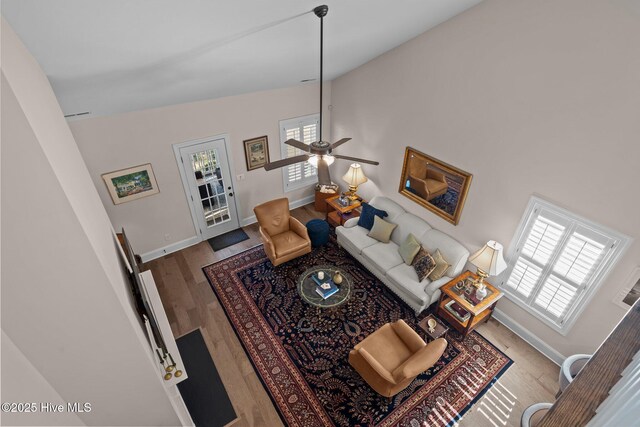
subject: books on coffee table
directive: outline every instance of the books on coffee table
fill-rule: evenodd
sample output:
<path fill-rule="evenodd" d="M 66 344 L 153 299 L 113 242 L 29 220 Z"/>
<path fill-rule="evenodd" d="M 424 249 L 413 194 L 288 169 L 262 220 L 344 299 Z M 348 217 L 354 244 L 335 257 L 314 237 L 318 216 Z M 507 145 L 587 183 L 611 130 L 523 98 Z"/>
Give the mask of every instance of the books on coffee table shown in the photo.
<path fill-rule="evenodd" d="M 314 273 L 312 276 L 312 279 L 316 284 L 316 292 L 324 299 L 326 299 L 340 290 L 331 279 L 325 276 L 323 280 L 318 279 L 318 278 Z"/>
<path fill-rule="evenodd" d="M 461 306 L 456 302 L 452 300 L 445 305 L 445 309 L 450 313 L 456 317 L 459 321 L 464 322 L 470 318 L 470 314 Z"/>

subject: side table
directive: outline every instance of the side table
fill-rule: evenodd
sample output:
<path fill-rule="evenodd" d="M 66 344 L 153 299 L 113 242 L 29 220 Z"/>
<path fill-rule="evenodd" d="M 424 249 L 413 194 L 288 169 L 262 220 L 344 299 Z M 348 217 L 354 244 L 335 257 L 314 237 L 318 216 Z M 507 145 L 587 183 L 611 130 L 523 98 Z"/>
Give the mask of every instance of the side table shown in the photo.
<path fill-rule="evenodd" d="M 438 319 L 432 314 L 430 314 L 427 316 L 418 323 L 418 325 L 425 333 L 432 340 L 442 337 L 449 331 L 449 328 Z M 431 318 L 436 321 L 436 326 L 433 333 L 429 329 L 428 322 Z"/>
<path fill-rule="evenodd" d="M 465 336 L 477 327 L 480 323 L 489 319 L 499 299 L 503 296 L 502 292 L 486 281 L 484 282 L 487 288 L 487 294 L 485 298 L 481 300 L 475 297 L 476 288 L 472 285 L 468 284 L 469 281 L 478 279 L 478 276 L 470 271 L 466 271 L 446 284 L 441 287 L 441 295 L 436 308 L 436 315 L 447 322 L 454 328 Z M 456 307 L 467 313 L 463 318 L 451 308 L 451 304 L 457 304 Z M 460 290 L 456 289 L 456 285 L 459 281 L 466 284 L 464 288 Z"/>
<path fill-rule="evenodd" d="M 327 208 L 326 221 L 335 227 L 342 225 L 349 219 L 351 218 L 360 216 L 359 208 L 361 207 L 362 201 L 358 200 L 350 200 L 348 206 L 342 206 L 337 200 L 341 197 L 338 195 L 326 199 Z"/>

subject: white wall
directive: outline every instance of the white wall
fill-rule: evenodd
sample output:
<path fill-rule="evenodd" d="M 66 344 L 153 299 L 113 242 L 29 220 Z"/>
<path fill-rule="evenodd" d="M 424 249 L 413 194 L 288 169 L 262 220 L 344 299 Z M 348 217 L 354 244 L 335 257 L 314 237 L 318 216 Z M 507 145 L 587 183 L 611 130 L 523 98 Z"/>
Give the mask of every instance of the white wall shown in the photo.
<path fill-rule="evenodd" d="M 253 216 L 253 206 L 283 195 L 282 172 L 277 170 L 267 172 L 263 169 L 246 170 L 243 140 L 268 135 L 271 160 L 281 159 L 278 120 L 318 113 L 319 98 L 318 86 L 314 84 L 184 104 L 111 116 L 84 119 L 71 122 L 70 126 L 104 205 L 116 229 L 124 226 L 138 253 L 146 253 L 195 236 L 196 233 L 172 148 L 173 144 L 227 133 L 230 137 L 233 175 L 244 174 L 246 179 L 236 182 L 235 191 L 241 221 Z M 112 203 L 101 176 L 105 173 L 144 163 L 151 163 L 158 182 L 160 194 L 118 205 Z M 292 202 L 313 194 L 312 188 L 285 193 Z M 323 139 L 328 139 L 330 117 L 325 106 Z M 330 84 L 325 84 L 325 105 L 329 105 Z"/>
<path fill-rule="evenodd" d="M 63 425 L 68 426 L 85 425 L 75 413 L 69 412 L 48 413 L 40 411 L 39 404 L 44 402 L 66 406 L 66 402 L 20 351 L 6 334 L 2 330 L 2 356 L 2 364 L 10 368 L 2 370 L 2 388 L 3 402 L 33 402 L 38 404 L 37 411 L 27 413 L 9 412 L 0 414 L 0 424 L 6 426 L 29 425 Z"/>
<path fill-rule="evenodd" d="M 640 202 L 637 186 L 640 181 L 640 54 L 640 15 L 629 0 L 607 2 L 592 0 L 488 0 L 332 82 L 332 135 L 349 136 L 366 143 L 345 145 L 343 152 L 381 160 L 380 167 L 365 166 L 365 172 L 373 182 L 362 185 L 360 193 L 369 197 L 377 192 L 386 194 L 417 215 L 463 242 L 471 251 L 493 238 L 508 246 L 531 194 L 537 194 L 583 216 L 634 237 L 635 241 L 565 338 L 504 298 L 497 307 L 562 354 L 593 351 L 625 312 L 612 302 L 632 269 L 640 263 Z M 453 226 L 397 193 L 405 146 L 411 146 L 473 174 L 473 180 L 459 226 Z"/>
<path fill-rule="evenodd" d="M 1 199 L 2 205 L 2 329 L 31 365 L 65 402 L 90 402 L 93 411 L 77 415 L 86 425 L 175 425 L 179 423 L 150 354 L 148 345 L 132 310 L 109 221 L 45 75 L 3 18 L 2 33 L 1 113 L 2 117 Z M 3 358 L 2 371 L 15 370 L 13 378 L 34 379 L 32 370 L 22 372 Z M 21 399 L 20 390 L 2 384 L 3 402 Z M 45 394 L 48 390 L 33 390 L 33 400 Z M 46 424 L 67 423 L 52 417 Z M 39 420 L 25 419 L 26 424 Z"/>

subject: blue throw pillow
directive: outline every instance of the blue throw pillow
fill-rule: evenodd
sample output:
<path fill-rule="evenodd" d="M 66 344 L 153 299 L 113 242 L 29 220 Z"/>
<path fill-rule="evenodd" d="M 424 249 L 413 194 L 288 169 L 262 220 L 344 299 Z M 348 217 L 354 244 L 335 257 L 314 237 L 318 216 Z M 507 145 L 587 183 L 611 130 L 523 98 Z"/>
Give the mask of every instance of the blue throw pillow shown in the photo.
<path fill-rule="evenodd" d="M 379 216 L 381 219 L 388 216 L 387 212 L 382 210 L 377 209 L 365 202 L 366 203 L 362 203 L 362 207 L 361 214 L 359 218 L 358 225 L 369 230 L 373 227 L 374 223 L 374 216 Z"/>

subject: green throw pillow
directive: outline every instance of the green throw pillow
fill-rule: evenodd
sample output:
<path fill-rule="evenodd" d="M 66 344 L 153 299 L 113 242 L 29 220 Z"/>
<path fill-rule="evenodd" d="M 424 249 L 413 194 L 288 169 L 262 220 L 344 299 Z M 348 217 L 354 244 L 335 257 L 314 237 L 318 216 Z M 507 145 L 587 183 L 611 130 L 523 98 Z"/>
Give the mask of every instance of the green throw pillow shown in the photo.
<path fill-rule="evenodd" d="M 414 258 L 412 264 L 418 276 L 418 281 L 421 282 L 436 268 L 436 263 L 432 256 L 422 247 L 420 247 L 418 252 Z"/>
<path fill-rule="evenodd" d="M 429 277 L 432 281 L 440 279 L 445 273 L 451 265 L 446 261 L 439 250 L 438 248 L 433 256 L 434 261 L 435 259 L 436 266 L 433 270 L 429 275 Z"/>
<path fill-rule="evenodd" d="M 398 249 L 399 253 L 404 261 L 406 265 L 411 265 L 414 258 L 420 250 L 421 246 L 413 234 L 409 233 L 407 237 L 402 244 Z"/>
<path fill-rule="evenodd" d="M 381 242 L 388 243 L 391 235 L 393 231 L 398 225 L 390 223 L 375 215 L 374 220 L 374 224 L 371 230 L 367 235 Z"/>

